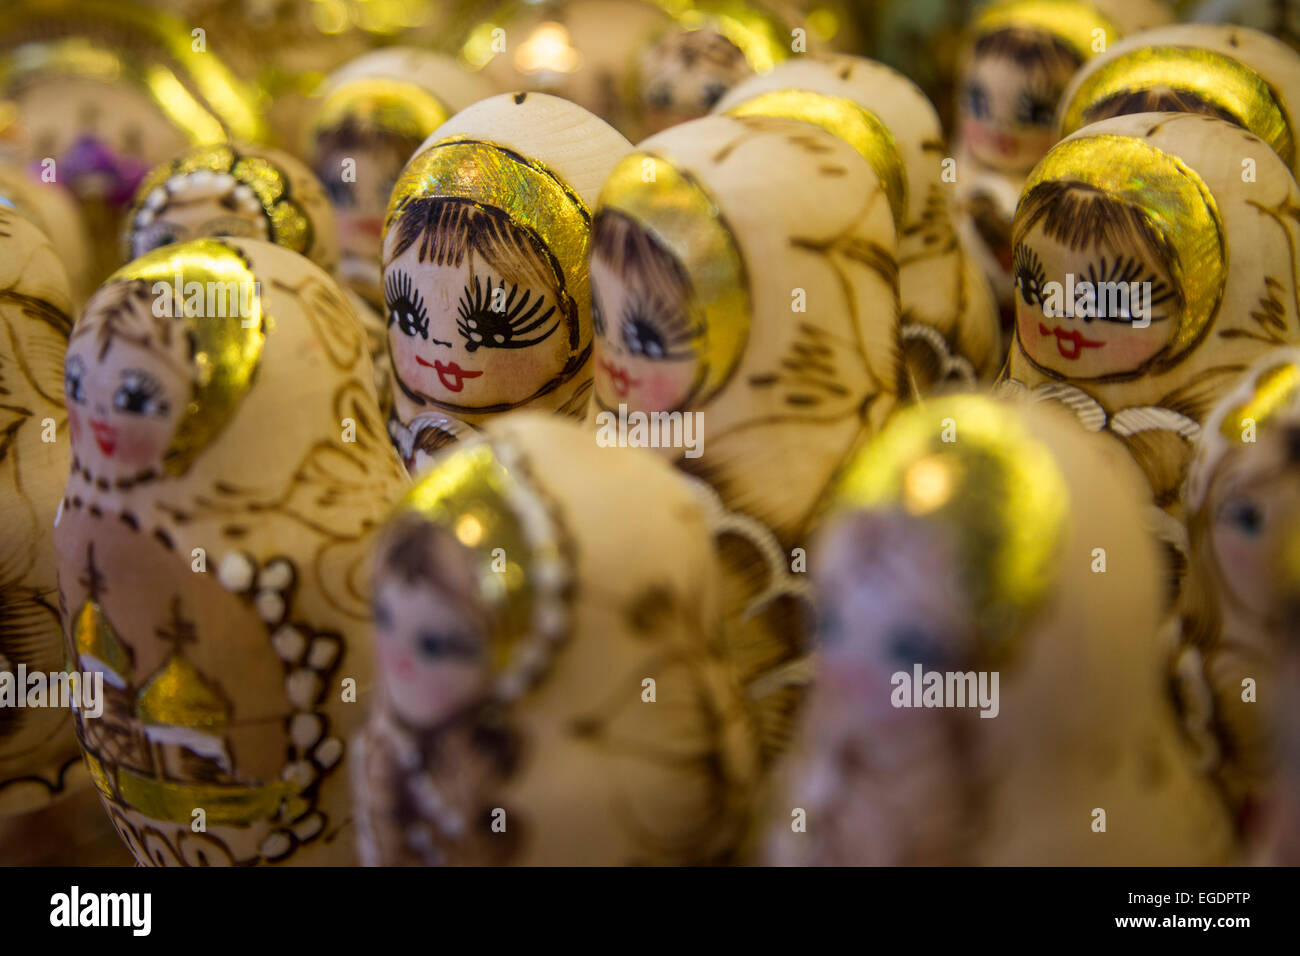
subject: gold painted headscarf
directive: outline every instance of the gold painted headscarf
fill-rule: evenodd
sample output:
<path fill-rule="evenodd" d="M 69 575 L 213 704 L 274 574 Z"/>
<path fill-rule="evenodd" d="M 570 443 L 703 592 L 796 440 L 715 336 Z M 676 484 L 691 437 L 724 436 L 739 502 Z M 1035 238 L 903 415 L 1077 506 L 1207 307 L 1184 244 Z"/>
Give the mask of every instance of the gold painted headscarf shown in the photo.
<path fill-rule="evenodd" d="M 1294 109 L 1300 108 L 1300 54 L 1269 35 L 1248 28 L 1205 24 L 1183 24 L 1146 32 L 1119 42 L 1086 65 L 1076 76 L 1062 98 L 1056 123 L 1060 137 L 1072 134 L 1092 120 L 1091 112 L 1111 99 L 1165 89 L 1176 94 L 1190 94 L 1265 141 L 1294 171 L 1300 170 Z"/>

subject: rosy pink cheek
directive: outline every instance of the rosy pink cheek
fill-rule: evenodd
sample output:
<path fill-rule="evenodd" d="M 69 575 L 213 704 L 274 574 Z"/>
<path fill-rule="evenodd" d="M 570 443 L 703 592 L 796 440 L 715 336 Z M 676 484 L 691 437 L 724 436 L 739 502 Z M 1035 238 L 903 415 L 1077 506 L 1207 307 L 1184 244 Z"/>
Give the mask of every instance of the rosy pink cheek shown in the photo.
<path fill-rule="evenodd" d="M 642 386 L 643 406 L 648 410 L 672 410 L 678 405 L 684 392 L 680 377 L 670 372 L 653 372 L 645 375 Z"/>
<path fill-rule="evenodd" d="M 144 467 L 156 463 L 161 457 L 163 449 L 160 430 L 147 426 L 136 426 L 125 425 L 120 427 L 116 447 L 116 456 L 124 465 Z"/>
<path fill-rule="evenodd" d="M 80 440 L 81 428 L 80 413 L 74 408 L 69 405 L 68 412 L 68 418 L 71 436 L 74 442 Z"/>

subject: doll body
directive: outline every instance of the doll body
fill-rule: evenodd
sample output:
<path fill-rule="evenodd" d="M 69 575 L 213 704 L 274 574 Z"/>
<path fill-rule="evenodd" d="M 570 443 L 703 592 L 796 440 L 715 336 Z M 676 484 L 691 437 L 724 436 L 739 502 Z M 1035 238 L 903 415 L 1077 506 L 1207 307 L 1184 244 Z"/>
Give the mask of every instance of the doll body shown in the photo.
<path fill-rule="evenodd" d="M 618 133 L 582 108 L 549 95 L 520 93 L 492 97 L 462 111 L 437 130 L 406 166 L 391 199 L 384 240 L 385 319 L 393 372 L 391 436 L 413 472 L 439 447 L 501 412 L 527 407 L 579 418 L 584 413 L 590 388 L 591 324 L 586 258 L 591 212 L 600 183 L 630 146 Z"/>
<path fill-rule="evenodd" d="M 861 151 L 888 187 L 897 228 L 902 348 L 912 389 L 922 393 L 941 386 L 970 386 L 990 379 L 1001 369 L 1000 328 L 987 282 L 957 234 L 949 199 L 950 186 L 942 181 L 943 162 L 948 153 L 935 110 L 911 81 L 885 66 L 858 57 L 838 56 L 816 61 L 801 58 L 738 86 L 719 103 L 718 111 L 744 115 L 782 115 L 813 122 L 844 137 Z"/>
<path fill-rule="evenodd" d="M 367 536 L 404 485 L 402 471 L 383 436 L 363 334 L 336 283 L 300 256 L 260 240 L 205 239 L 158 249 L 123 268 L 92 297 L 71 338 L 64 369 L 73 455 L 55 536 L 67 654 L 80 670 L 101 673 L 107 699 L 102 717 L 76 713 L 77 734 L 106 811 L 139 863 L 154 864 L 351 863 L 346 787 L 343 744 L 369 688 L 369 666 L 357 646 L 367 620 L 365 562 Z M 201 809 L 206 829 L 192 828 Z"/>
<path fill-rule="evenodd" d="M 689 416 L 704 444 L 694 450 L 669 441 L 657 452 L 703 483 L 725 569 L 726 617 L 743 681 L 759 712 L 769 757 L 786 745 L 790 720 L 806 685 L 805 597 L 798 550 L 820 493 L 861 432 L 877 428 L 895 404 L 902 373 L 898 354 L 894 228 L 885 191 L 869 163 L 842 139 L 797 120 L 759 116 L 712 116 L 650 138 L 617 168 L 604 188 L 593 234 L 592 277 L 597 352 L 594 395 L 589 422 L 599 437 L 634 413 Z"/>
<path fill-rule="evenodd" d="M 58 505 L 60 483 L 66 475 L 67 435 L 60 360 L 71 326 L 72 300 L 68 280 L 47 236 L 11 208 L 0 210 L 5 293 L 0 298 L 0 322 L 5 330 L 0 351 L 0 413 L 4 438 L 0 443 L 0 635 L 0 673 L 15 684 L 11 692 L 27 699 L 30 685 L 19 674 L 52 676 L 63 669 L 54 554 L 48 530 Z M 16 699 L 9 699 L 0 711 L 0 815 L 36 809 L 86 781 L 77 761 L 70 715 L 61 707 L 16 706 Z"/>
<path fill-rule="evenodd" d="M 644 451 L 598 447 L 582 428 L 552 417 L 523 413 L 503 417 L 432 463 L 381 533 L 375 559 L 374 595 L 379 696 L 359 740 L 354 778 L 363 862 L 386 865 L 582 865 L 718 863 L 732 857 L 746 828 L 755 741 L 721 645 L 716 571 L 706 516 L 682 478 Z M 629 498 L 645 505 L 629 514 Z"/>
<path fill-rule="evenodd" d="M 962 396 L 936 400 L 898 416 L 854 457 L 838 481 L 810 563 L 819 602 L 819 681 L 771 834 L 771 854 L 781 862 L 1004 865 L 1225 863 L 1234 851 L 1226 807 L 1194 762 L 1165 691 L 1165 652 L 1157 638 L 1159 577 L 1156 551 L 1140 526 L 1141 478 L 1112 445 L 1086 435 L 1062 412 Z M 789 807 L 807 809 L 806 833 L 791 830 Z M 845 813 L 872 821 L 870 828 L 845 825 Z"/>
<path fill-rule="evenodd" d="M 1296 504 L 1300 490 L 1295 441 L 1300 419 L 1300 352 L 1279 349 L 1262 359 L 1219 403 L 1207 420 L 1182 494 L 1188 517 L 1191 561 L 1182 601 L 1183 625 L 1179 673 L 1184 679 L 1191 733 L 1205 751 L 1204 758 L 1237 812 L 1239 825 L 1248 839 L 1260 841 L 1274 789 L 1275 713 L 1284 712 L 1282 671 L 1286 642 L 1277 606 L 1274 564 L 1300 514 Z"/>

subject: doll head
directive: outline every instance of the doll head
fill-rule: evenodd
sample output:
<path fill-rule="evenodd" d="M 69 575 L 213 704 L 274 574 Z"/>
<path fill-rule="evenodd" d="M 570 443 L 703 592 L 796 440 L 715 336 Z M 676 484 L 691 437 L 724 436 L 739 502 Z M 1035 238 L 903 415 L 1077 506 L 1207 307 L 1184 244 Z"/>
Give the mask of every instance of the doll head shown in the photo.
<path fill-rule="evenodd" d="M 674 125 L 707 114 L 729 89 L 754 73 L 742 49 L 720 32 L 706 27 L 692 30 L 670 30 L 644 52 L 639 59 L 639 87 L 640 105 L 647 133 L 655 133 Z"/>
<path fill-rule="evenodd" d="M 1269 145 L 1294 171 L 1300 165 L 1292 119 L 1292 105 L 1300 95 L 1300 54 L 1273 37 L 1249 28 L 1213 24 L 1179 24 L 1127 37 L 1079 71 L 1060 101 L 1056 128 L 1061 136 L 1069 136 L 1082 127 L 1114 116 L 1148 112 L 1185 112 L 1213 116 L 1248 130 Z"/>
<path fill-rule="evenodd" d="M 1109 134 L 1063 142 L 1036 168 L 1027 183 L 1014 225 L 1013 251 L 1018 347 L 1029 361 L 1052 377 L 1074 381 L 1124 381 L 1166 370 L 1199 342 L 1219 311 L 1225 282 L 1223 229 L 1215 199 L 1202 179 L 1180 160 L 1141 141 Z"/>
<path fill-rule="evenodd" d="M 124 487 L 162 475 L 184 473 L 197 450 L 228 422 L 255 369 L 263 335 L 258 286 L 237 251 L 215 240 L 186 244 L 184 262 L 193 263 L 178 288 L 179 266 L 173 267 L 171 248 L 161 249 L 136 260 L 110 278 L 88 302 L 71 335 L 64 365 L 65 392 L 73 447 L 73 466 L 106 487 L 109 482 Z"/>
<path fill-rule="evenodd" d="M 515 223 L 506 212 L 457 197 L 416 198 L 405 204 L 391 224 L 385 244 L 384 271 L 385 310 L 397 386 L 407 394 L 444 409 L 478 412 L 500 411 L 526 403 L 549 392 L 573 375 L 582 336 L 577 305 L 566 287 L 564 272 L 539 235 L 529 227 Z"/>
<path fill-rule="evenodd" d="M 392 523 L 379 545 L 373 592 L 374 621 L 380 675 L 387 699 L 398 717 L 411 728 L 431 728 L 487 697 L 490 691 L 488 648 L 492 617 L 478 593 L 472 554 L 450 532 L 408 515 Z"/>
<path fill-rule="evenodd" d="M 337 265 L 337 251 L 329 207 L 319 183 L 308 169 L 291 156 L 269 148 L 222 145 L 193 148 L 155 168 L 143 182 L 128 213 L 124 241 L 125 258 L 132 259 L 166 245 L 210 237 L 249 238 L 272 242 L 304 255 L 329 272 Z"/>
<path fill-rule="evenodd" d="M 1027 172 L 1047 151 L 1054 141 L 1052 129 L 1057 101 L 1076 70 L 1082 65 L 1085 56 L 1064 38 L 1037 27 L 1010 23 L 977 32 L 960 77 L 959 94 L 960 139 L 979 163 L 1011 174 Z"/>

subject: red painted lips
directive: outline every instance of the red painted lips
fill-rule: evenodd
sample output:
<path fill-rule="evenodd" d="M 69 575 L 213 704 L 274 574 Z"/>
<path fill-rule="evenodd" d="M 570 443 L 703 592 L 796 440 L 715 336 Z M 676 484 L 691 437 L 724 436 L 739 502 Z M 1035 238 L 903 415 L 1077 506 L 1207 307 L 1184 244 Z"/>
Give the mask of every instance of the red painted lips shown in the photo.
<path fill-rule="evenodd" d="M 431 364 L 418 356 L 416 360 L 418 364 L 435 370 L 442 385 L 451 392 L 458 392 L 462 390 L 465 379 L 475 378 L 482 375 L 483 371 L 476 371 L 464 370 L 455 362 L 446 363 L 436 360 Z"/>
<path fill-rule="evenodd" d="M 1106 344 L 1102 341 L 1090 340 L 1077 331 L 1066 331 L 1059 328 L 1051 329 L 1044 324 L 1040 323 L 1040 334 L 1045 336 L 1050 334 L 1055 336 L 1058 349 L 1062 357 L 1072 360 L 1079 358 L 1085 348 L 1100 348 Z"/>
<path fill-rule="evenodd" d="M 117 429 L 100 420 L 91 419 L 90 424 L 97 443 L 104 454 L 111 457 L 114 452 L 118 435 Z"/>
<path fill-rule="evenodd" d="M 620 397 L 626 397 L 631 387 L 639 385 L 642 380 L 631 378 L 627 370 L 620 366 L 606 360 L 601 360 L 600 365 L 606 372 L 610 385 Z"/>

